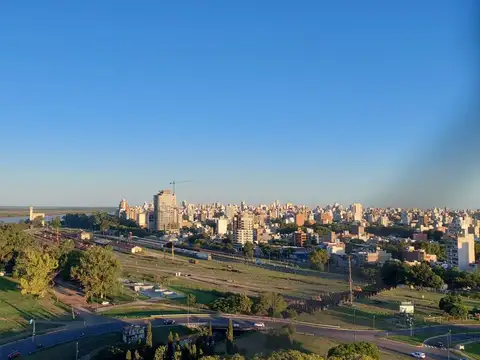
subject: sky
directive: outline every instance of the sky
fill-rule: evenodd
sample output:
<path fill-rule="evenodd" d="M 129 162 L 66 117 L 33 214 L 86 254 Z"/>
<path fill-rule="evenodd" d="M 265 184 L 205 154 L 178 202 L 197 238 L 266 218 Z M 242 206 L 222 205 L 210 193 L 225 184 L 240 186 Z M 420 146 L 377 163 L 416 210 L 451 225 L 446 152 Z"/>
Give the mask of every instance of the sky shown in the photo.
<path fill-rule="evenodd" d="M 408 206 L 460 206 L 479 207 L 480 192 L 472 187 L 474 175 L 464 176 L 467 181 L 459 190 L 451 183 L 441 185 L 430 179 L 421 186 L 449 193 L 449 199 L 405 197 L 417 179 L 428 175 L 431 164 L 443 162 L 437 150 L 460 112 L 464 115 L 473 91 L 475 67 L 472 30 L 472 0 L 382 0 L 294 1 L 274 0 L 96 1 L 4 1 L 0 6 L 0 205 L 116 206 L 122 197 L 134 204 L 152 200 L 153 193 L 170 186 L 171 180 L 192 182 L 177 185 L 177 198 L 188 202 L 265 203 L 276 200 L 310 204 L 349 203 L 359 201 L 368 205 L 394 205 L 409 198 Z M 405 188 L 396 191 L 400 179 Z"/>

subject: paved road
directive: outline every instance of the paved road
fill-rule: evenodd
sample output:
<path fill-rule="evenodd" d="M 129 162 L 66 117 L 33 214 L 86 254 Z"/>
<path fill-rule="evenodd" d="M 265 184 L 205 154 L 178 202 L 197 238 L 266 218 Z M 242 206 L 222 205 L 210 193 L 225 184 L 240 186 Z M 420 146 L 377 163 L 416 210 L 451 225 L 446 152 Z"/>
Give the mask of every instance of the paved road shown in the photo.
<path fill-rule="evenodd" d="M 83 328 L 72 328 L 37 336 L 33 342 L 31 338 L 0 346 L 0 360 L 7 359 L 10 353 L 17 350 L 24 354 L 38 350 L 36 344 L 40 343 L 46 347 L 53 346 L 60 343 L 74 341 L 79 339 L 83 336 L 93 336 L 122 331 L 120 330 L 129 323 L 142 323 L 142 320 L 134 320 L 127 322 L 102 317 L 104 322 L 99 321 L 91 324 Z M 390 352 L 408 355 L 416 351 L 422 351 L 426 353 L 428 358 L 442 360 L 447 359 L 447 351 L 433 348 L 425 348 L 421 349 L 411 345 L 391 341 L 381 338 L 384 332 L 360 331 L 351 331 L 340 329 L 325 328 L 309 325 L 302 325 L 296 324 L 296 328 L 297 332 L 301 332 L 342 342 L 367 341 L 375 343 L 381 348 Z M 228 323 L 228 318 L 219 316 L 213 316 L 210 318 L 203 317 L 199 318 L 192 316 L 190 318 L 184 317 L 175 317 L 176 323 L 198 322 L 209 323 L 211 319 L 213 328 L 214 327 L 226 327 Z M 251 328 L 257 319 L 242 316 L 241 318 L 234 318 L 232 322 L 239 324 L 239 328 Z M 286 323 L 284 322 L 262 320 L 268 328 L 277 328 L 282 326 Z M 153 326 L 163 325 L 163 319 L 156 319 L 151 322 Z M 451 354 L 451 359 L 456 359 L 455 355 Z"/>

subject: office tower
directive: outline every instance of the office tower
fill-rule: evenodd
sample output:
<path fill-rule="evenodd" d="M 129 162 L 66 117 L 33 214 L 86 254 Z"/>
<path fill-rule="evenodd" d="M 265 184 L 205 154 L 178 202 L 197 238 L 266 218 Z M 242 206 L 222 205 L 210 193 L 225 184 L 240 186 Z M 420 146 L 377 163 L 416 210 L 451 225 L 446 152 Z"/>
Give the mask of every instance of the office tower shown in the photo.
<path fill-rule="evenodd" d="M 179 225 L 179 219 L 177 206 L 176 201 L 176 197 L 174 193 L 170 190 L 162 190 L 157 194 L 153 196 L 154 207 L 155 221 L 155 231 L 167 231 L 174 230 L 178 229 Z"/>
<path fill-rule="evenodd" d="M 253 242 L 253 217 L 249 214 L 240 214 L 233 217 L 232 226 L 233 232 L 234 242 L 244 244 L 247 242 Z"/>

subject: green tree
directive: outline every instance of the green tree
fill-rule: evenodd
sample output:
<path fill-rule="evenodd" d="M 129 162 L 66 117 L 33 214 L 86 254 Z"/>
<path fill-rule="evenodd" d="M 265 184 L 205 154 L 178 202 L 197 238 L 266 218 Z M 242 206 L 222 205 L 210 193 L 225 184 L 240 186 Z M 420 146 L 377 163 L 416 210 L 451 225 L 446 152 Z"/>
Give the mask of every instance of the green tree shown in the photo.
<path fill-rule="evenodd" d="M 127 350 L 125 357 L 126 360 L 132 360 L 132 358 L 131 351 L 129 350 Z"/>
<path fill-rule="evenodd" d="M 154 360 L 164 360 L 164 359 L 166 352 L 166 347 L 162 345 L 163 346 L 159 346 L 155 351 L 154 358 Z"/>
<path fill-rule="evenodd" d="M 61 221 L 60 217 L 57 217 L 53 218 L 50 222 L 50 226 L 55 229 L 59 229 L 61 226 Z"/>
<path fill-rule="evenodd" d="M 151 325 L 151 323 L 149 320 L 147 324 L 146 335 L 146 345 L 148 348 L 152 348 L 153 344 L 152 323 Z"/>
<path fill-rule="evenodd" d="M 367 356 L 372 359 L 377 360 L 380 358 L 380 353 L 376 345 L 372 343 L 364 341 L 352 343 L 346 344 L 340 344 L 329 349 L 328 354 L 328 358 L 350 359 L 354 359 L 358 356 Z"/>
<path fill-rule="evenodd" d="M 245 256 L 249 259 L 253 259 L 254 251 L 254 247 L 253 243 L 249 242 L 246 242 L 244 246 L 244 252 Z"/>
<path fill-rule="evenodd" d="M 24 229 L 21 225 L 17 224 L 0 224 L 0 270 L 3 270 L 9 264 L 12 266 L 14 266 L 16 260 L 21 251 L 30 247 L 34 245 L 34 241 L 32 237 L 24 231 Z"/>
<path fill-rule="evenodd" d="M 167 351 L 167 359 L 173 359 L 175 352 L 174 341 L 174 337 L 172 331 L 170 331 L 168 336 Z"/>
<path fill-rule="evenodd" d="M 328 253 L 326 250 L 322 249 L 319 249 L 312 251 L 309 256 L 310 261 L 312 270 L 313 269 L 323 271 L 328 260 Z"/>
<path fill-rule="evenodd" d="M 454 303 L 449 309 L 448 314 L 451 316 L 458 318 L 465 318 L 468 314 L 468 310 L 465 305 L 464 305 L 460 303 Z"/>
<path fill-rule="evenodd" d="M 227 327 L 226 338 L 226 353 L 232 355 L 234 352 L 234 337 L 232 320 L 230 319 L 229 318 L 228 329 Z"/>
<path fill-rule="evenodd" d="M 443 312 L 449 313 L 451 308 L 453 305 L 462 303 L 462 299 L 460 296 L 456 295 L 448 295 L 446 296 L 441 298 L 439 302 L 439 309 L 445 311 Z"/>
<path fill-rule="evenodd" d="M 260 297 L 256 298 L 252 306 L 252 312 L 257 315 L 264 315 L 268 314 L 269 309 L 271 305 L 271 298 L 269 294 L 265 293 L 260 296 Z"/>
<path fill-rule="evenodd" d="M 191 294 L 188 294 L 187 297 L 187 305 L 190 306 L 195 306 L 196 304 L 196 299 L 195 295 Z"/>
<path fill-rule="evenodd" d="M 47 292 L 50 287 L 53 277 L 58 266 L 58 261 L 47 252 L 40 248 L 36 247 L 32 247 L 24 250 L 18 259 L 15 269 L 16 274 L 20 280 L 21 291 L 22 295 L 29 294 L 39 297 L 43 297 Z"/>
<path fill-rule="evenodd" d="M 120 263 L 113 253 L 112 249 L 108 247 L 106 248 L 94 246 L 89 248 L 83 253 L 78 266 L 72 267 L 72 277 L 80 281 L 85 292 L 85 297 L 90 298 L 93 296 L 98 296 L 103 299 L 107 293 L 112 293 L 117 288 L 119 275 L 120 275 Z"/>

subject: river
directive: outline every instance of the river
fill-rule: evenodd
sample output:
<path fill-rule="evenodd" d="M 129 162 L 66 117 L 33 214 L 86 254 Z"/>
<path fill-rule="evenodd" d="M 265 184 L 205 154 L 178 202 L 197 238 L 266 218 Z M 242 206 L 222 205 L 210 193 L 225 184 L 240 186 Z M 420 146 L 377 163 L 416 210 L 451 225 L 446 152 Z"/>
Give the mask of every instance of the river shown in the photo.
<path fill-rule="evenodd" d="M 29 216 L 22 216 L 18 217 L 0 217 L 0 223 L 18 223 L 21 221 L 23 222 L 29 219 Z M 58 215 L 48 215 L 45 217 L 45 221 L 48 222 L 57 217 L 63 218 L 61 217 L 65 216 L 65 214 L 62 214 Z"/>

